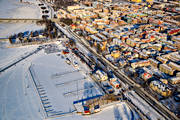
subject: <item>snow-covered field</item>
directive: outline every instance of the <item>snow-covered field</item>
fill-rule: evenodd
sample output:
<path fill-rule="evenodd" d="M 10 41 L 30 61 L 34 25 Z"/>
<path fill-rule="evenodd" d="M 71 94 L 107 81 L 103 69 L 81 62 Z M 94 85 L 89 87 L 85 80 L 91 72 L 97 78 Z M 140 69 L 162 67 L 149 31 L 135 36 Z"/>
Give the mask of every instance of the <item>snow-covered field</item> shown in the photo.
<path fill-rule="evenodd" d="M 20 32 L 31 31 L 39 30 L 45 28 L 45 26 L 40 26 L 35 24 L 37 23 L 0 23 L 0 38 L 7 38 L 11 35 L 16 34 Z"/>
<path fill-rule="evenodd" d="M 30 3 L 28 4 L 29 3 L 22 3 L 18 2 L 21 0 L 0 0 L 0 18 L 41 18 L 41 11 L 39 7 L 36 5 L 40 2 L 39 1 L 33 0 L 23 0 L 24 2 L 26 1 Z"/>
<path fill-rule="evenodd" d="M 74 110 L 73 101 L 89 97 L 98 95 L 102 95 L 102 94 L 93 81 L 89 79 L 88 78 L 80 69 L 80 71 L 76 69 L 71 65 L 66 64 L 65 59 L 63 59 L 59 56 L 56 55 L 56 53 L 52 53 L 54 54 L 49 54 L 45 56 L 43 56 L 32 62 L 32 64 L 30 68 L 30 72 L 31 72 L 38 90 L 42 101 L 44 103 L 44 99 L 47 104 L 48 101 L 48 105 L 44 105 L 44 108 L 48 108 L 45 110 L 48 116 L 53 116 L 56 114 L 62 114 L 70 112 Z"/>
<path fill-rule="evenodd" d="M 37 47 L 37 45 L 28 46 L 27 48 L 27 46 L 25 47 L 21 46 L 23 47 L 13 48 L 8 48 L 6 47 L 10 44 L 7 42 L 0 42 L 0 68 L 1 68 L 11 63 L 12 63 L 18 59 L 26 55 L 30 52 L 36 49 Z"/>
<path fill-rule="evenodd" d="M 48 116 L 48 119 L 58 119 L 69 120 L 73 119 L 77 120 L 81 119 L 106 120 L 112 119 L 119 120 L 119 119 L 126 120 L 131 119 L 133 120 L 138 119 L 138 115 L 134 111 L 129 108 L 127 104 L 123 102 L 116 105 L 108 107 L 104 109 L 100 112 L 96 114 L 89 116 L 85 116 L 79 115 L 75 113 L 68 114 L 64 114 L 69 112 L 74 111 L 73 101 L 88 97 L 97 95 L 102 94 L 99 89 L 95 84 L 86 74 L 84 70 L 77 71 L 78 69 L 73 67 L 72 65 L 68 65 L 63 57 L 56 55 L 60 53 L 45 54 L 43 49 L 41 51 L 31 56 L 19 63 L 15 66 L 2 73 L 0 77 L 0 89 L 1 93 L 0 104 L 0 119 L 15 120 L 25 119 L 28 120 L 41 120 Z M 56 114 L 60 115 L 63 114 L 65 116 L 56 116 Z M 25 47 L 23 48 L 29 49 L 29 47 Z M 49 116 L 55 116 L 52 118 Z M 31 75 L 30 70 L 32 73 Z"/>
<path fill-rule="evenodd" d="M 0 95 L 1 93 L 0 100 L 0 120 L 28 120 L 26 119 L 33 120 L 38 120 L 43 119 L 42 116 L 42 112 L 40 109 L 40 102 L 38 98 L 36 93 L 34 91 L 33 84 L 31 80 L 27 78 L 31 77 L 27 74 L 28 72 L 28 68 L 32 60 L 38 57 L 37 53 L 36 55 L 35 53 L 34 55 L 10 68 L 6 71 L 0 74 Z M 28 49 L 28 47 L 25 48 Z"/>
<path fill-rule="evenodd" d="M 0 18 L 40 18 L 42 17 L 41 12 L 42 14 L 40 7 L 38 5 L 39 1 L 35 0 L 22 0 L 30 3 L 20 3 L 19 0 L 0 0 Z M 29 30 L 35 30 L 40 29 L 45 27 L 43 26 L 38 26 L 34 23 L 0 23 L 0 38 L 6 38 L 11 35 L 15 33 L 21 32 Z"/>

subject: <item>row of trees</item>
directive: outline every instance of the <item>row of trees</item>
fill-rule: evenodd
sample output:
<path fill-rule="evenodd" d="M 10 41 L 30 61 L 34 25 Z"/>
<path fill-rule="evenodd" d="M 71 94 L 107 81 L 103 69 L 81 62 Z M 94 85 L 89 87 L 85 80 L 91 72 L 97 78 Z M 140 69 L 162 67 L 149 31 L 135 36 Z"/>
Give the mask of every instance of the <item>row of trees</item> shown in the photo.
<path fill-rule="evenodd" d="M 39 36 L 40 35 L 44 36 L 44 38 L 48 38 L 53 39 L 58 37 L 58 29 L 55 25 L 55 23 L 49 20 L 45 19 L 41 21 L 39 21 L 36 23 L 43 25 L 44 23 L 46 27 L 45 28 L 45 29 L 38 31 L 31 31 L 30 33 L 26 33 L 20 32 L 20 33 L 9 36 L 9 40 L 11 44 L 17 43 L 16 38 L 18 38 L 21 44 L 22 43 L 36 41 L 37 39 L 37 41 L 41 40 Z"/>
<path fill-rule="evenodd" d="M 55 0 L 55 4 L 54 2 L 55 7 L 54 5 L 55 10 L 62 8 L 67 8 L 67 6 L 70 6 L 76 4 L 73 0 Z"/>
<path fill-rule="evenodd" d="M 61 22 L 67 25 L 69 25 L 73 24 L 73 23 L 72 19 L 66 18 L 61 18 L 60 21 Z"/>
<path fill-rule="evenodd" d="M 50 20 L 46 19 L 44 19 L 42 20 L 37 22 L 37 24 L 41 24 L 41 25 L 45 24 L 46 28 L 45 28 L 44 32 L 46 35 L 45 36 L 50 38 L 51 39 L 58 37 L 58 29 L 55 25 L 55 23 Z"/>

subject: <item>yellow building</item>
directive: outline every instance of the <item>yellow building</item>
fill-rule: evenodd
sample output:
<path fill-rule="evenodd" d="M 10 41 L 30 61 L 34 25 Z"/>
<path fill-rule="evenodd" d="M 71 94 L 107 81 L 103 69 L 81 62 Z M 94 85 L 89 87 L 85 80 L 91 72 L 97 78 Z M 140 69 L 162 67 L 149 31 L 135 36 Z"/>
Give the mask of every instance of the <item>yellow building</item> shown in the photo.
<path fill-rule="evenodd" d="M 173 75 L 174 74 L 174 70 L 166 64 L 160 64 L 160 71 L 170 75 Z"/>
<path fill-rule="evenodd" d="M 145 1 L 151 4 L 153 4 L 154 0 L 147 0 Z M 148 5 L 148 7 L 149 7 L 149 6 Z"/>
<path fill-rule="evenodd" d="M 111 56 L 116 59 L 120 57 L 120 51 L 113 51 L 112 53 L 111 51 Z"/>
<path fill-rule="evenodd" d="M 67 9 L 68 11 L 72 11 L 76 9 L 79 9 L 81 7 L 78 5 L 74 5 L 76 6 L 68 6 Z"/>
<path fill-rule="evenodd" d="M 165 84 L 168 84 L 168 80 L 166 79 L 161 79 L 159 80 Z"/>
<path fill-rule="evenodd" d="M 154 44 L 153 43 L 152 48 L 156 50 L 161 51 L 162 47 L 162 45 L 160 44 Z"/>
<path fill-rule="evenodd" d="M 135 41 L 131 39 L 127 39 L 126 42 L 126 44 L 132 47 L 136 46 L 136 41 Z"/>
<path fill-rule="evenodd" d="M 158 67 L 159 62 L 157 60 L 150 58 L 149 57 L 150 65 L 156 68 Z"/>
<path fill-rule="evenodd" d="M 93 34 L 95 34 L 99 32 L 95 29 L 91 27 L 87 26 L 86 26 L 85 30 L 90 33 Z"/>
<path fill-rule="evenodd" d="M 151 81 L 150 86 L 151 89 L 161 95 L 165 97 L 167 97 L 171 95 L 172 93 L 172 91 L 169 87 L 169 86 L 160 81 Z"/>
<path fill-rule="evenodd" d="M 156 57 L 156 59 L 165 64 L 168 60 L 160 56 Z"/>
<path fill-rule="evenodd" d="M 177 64 L 173 62 L 171 62 L 167 65 L 174 69 L 178 71 L 180 71 L 180 65 Z"/>
<path fill-rule="evenodd" d="M 142 0 L 127 0 L 130 1 L 138 3 L 142 2 Z"/>
<path fill-rule="evenodd" d="M 180 77 L 173 77 L 169 79 L 169 82 L 172 84 L 179 84 L 180 82 Z"/>

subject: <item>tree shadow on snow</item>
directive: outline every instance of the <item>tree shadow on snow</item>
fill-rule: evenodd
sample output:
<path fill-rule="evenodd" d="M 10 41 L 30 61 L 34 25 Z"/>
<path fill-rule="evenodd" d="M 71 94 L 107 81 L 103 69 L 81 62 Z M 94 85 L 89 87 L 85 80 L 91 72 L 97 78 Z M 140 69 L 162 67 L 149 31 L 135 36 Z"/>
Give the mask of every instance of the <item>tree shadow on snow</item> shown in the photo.
<path fill-rule="evenodd" d="M 115 120 L 123 120 L 121 116 L 119 111 L 118 106 L 114 106 L 114 109 L 113 109 Z"/>
<path fill-rule="evenodd" d="M 91 82 L 85 82 L 84 85 L 84 91 L 83 95 L 86 97 L 90 97 L 97 94 L 97 91 L 94 86 Z"/>
<path fill-rule="evenodd" d="M 128 114 L 127 105 L 126 107 L 123 103 L 123 107 L 124 113 L 126 116 L 128 120 L 132 120 L 129 118 L 131 117 L 129 113 Z"/>

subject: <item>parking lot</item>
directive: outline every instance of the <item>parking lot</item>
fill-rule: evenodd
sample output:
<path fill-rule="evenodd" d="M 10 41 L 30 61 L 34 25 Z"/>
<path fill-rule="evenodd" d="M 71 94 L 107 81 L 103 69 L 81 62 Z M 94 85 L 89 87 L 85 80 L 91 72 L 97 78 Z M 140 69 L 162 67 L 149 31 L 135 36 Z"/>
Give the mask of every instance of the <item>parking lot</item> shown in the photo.
<path fill-rule="evenodd" d="M 75 111 L 75 109 L 72 102 L 80 99 L 94 96 L 98 95 L 102 95 L 99 88 L 98 87 L 90 78 L 83 73 L 83 70 L 75 68 L 71 65 L 66 64 L 65 59 L 57 55 L 57 53 L 54 53 L 50 54 L 46 54 L 33 62 L 29 69 L 29 73 L 30 72 L 35 85 L 42 103 L 43 108 L 46 113 L 47 117 L 49 117 L 59 115 L 67 114 Z"/>

